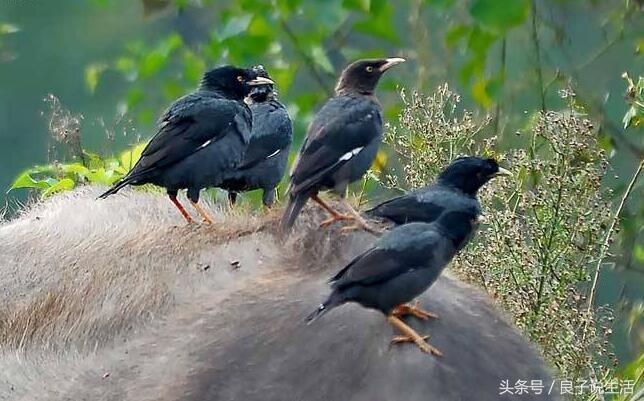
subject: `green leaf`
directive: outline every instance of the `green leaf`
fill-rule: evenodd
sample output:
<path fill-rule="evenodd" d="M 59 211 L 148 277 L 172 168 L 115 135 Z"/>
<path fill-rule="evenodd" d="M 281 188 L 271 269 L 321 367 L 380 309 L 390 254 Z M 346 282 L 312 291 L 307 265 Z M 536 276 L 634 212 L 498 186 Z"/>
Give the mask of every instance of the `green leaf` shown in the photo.
<path fill-rule="evenodd" d="M 238 35 L 246 31 L 248 28 L 253 16 L 252 14 L 242 14 L 244 15 L 230 17 L 227 21 L 222 29 L 217 33 L 217 37 L 221 42 L 227 39 Z"/>
<path fill-rule="evenodd" d="M 16 25 L 9 23 L 1 23 L 0 26 L 0 35 L 10 34 L 15 33 L 20 31 L 20 28 Z"/>
<path fill-rule="evenodd" d="M 76 163 L 72 164 L 63 164 L 59 166 L 59 167 L 61 171 L 62 172 L 66 174 L 76 174 L 84 178 L 86 178 L 90 172 L 90 170 L 86 167 L 80 164 Z"/>
<path fill-rule="evenodd" d="M 454 0 L 425 0 L 425 4 L 438 8 L 442 9 L 446 9 L 450 7 L 454 4 Z"/>
<path fill-rule="evenodd" d="M 163 83 L 163 90 L 165 98 L 169 100 L 173 100 L 179 97 L 185 93 L 185 89 L 177 80 L 173 79 L 169 79 Z"/>
<path fill-rule="evenodd" d="M 147 142 L 145 143 L 138 144 L 120 154 L 119 159 L 120 164 L 129 171 L 140 158 L 142 153 L 144 149 L 147 145 Z"/>
<path fill-rule="evenodd" d="M 90 93 L 94 93 L 98 84 L 100 76 L 106 69 L 107 65 L 103 63 L 94 63 L 89 65 L 85 69 L 85 82 L 86 86 Z"/>
<path fill-rule="evenodd" d="M 145 55 L 141 61 L 139 68 L 139 75 L 143 78 L 147 78 L 157 73 L 166 63 L 167 59 L 165 55 L 158 51 L 154 51 Z"/>
<path fill-rule="evenodd" d="M 500 37 L 492 32 L 488 31 L 476 27 L 471 30 L 468 40 L 468 48 L 473 51 L 476 55 L 480 57 L 485 58 L 488 50 L 492 45 L 492 44 Z"/>
<path fill-rule="evenodd" d="M 130 109 L 138 105 L 144 98 L 144 93 L 142 89 L 138 87 L 132 87 L 128 92 L 126 98 L 126 105 L 128 109 Z"/>
<path fill-rule="evenodd" d="M 348 9 L 353 10 L 359 10 L 365 12 L 369 12 L 370 10 L 371 4 L 371 0 L 344 0 L 342 4 L 342 6 Z"/>
<path fill-rule="evenodd" d="M 529 4 L 527 0 L 504 0 L 502 3 L 497 0 L 475 0 L 471 7 L 470 12 L 472 17 L 481 24 L 492 30 L 502 33 L 513 27 L 520 25 L 526 20 L 529 12 Z"/>
<path fill-rule="evenodd" d="M 114 68 L 122 74 L 124 75 L 125 79 L 129 81 L 133 81 L 137 78 L 138 74 L 136 63 L 132 58 L 123 56 L 125 57 L 119 57 L 114 64 Z"/>
<path fill-rule="evenodd" d="M 332 73 L 335 71 L 333 66 L 328 58 L 324 49 L 321 46 L 317 45 L 311 48 L 311 56 L 315 63 L 321 67 L 327 72 Z"/>
<path fill-rule="evenodd" d="M 33 174 L 33 170 L 29 170 L 20 174 L 15 180 L 9 189 L 9 191 L 16 189 L 23 188 L 28 188 L 45 189 L 49 187 L 49 183 L 44 180 L 36 180 L 30 175 Z"/>
<path fill-rule="evenodd" d="M 633 250 L 633 256 L 638 262 L 643 263 L 644 263 L 644 246 L 640 245 L 641 244 L 636 244 Z"/>
<path fill-rule="evenodd" d="M 99 154 L 85 150 L 83 150 L 83 153 L 86 161 L 90 169 L 96 169 L 102 167 L 104 164 L 104 162 Z"/>
<path fill-rule="evenodd" d="M 204 60 L 196 55 L 193 51 L 186 50 L 183 55 L 184 70 L 183 72 L 185 79 L 192 83 L 196 83 L 200 80 L 202 75 L 206 68 L 206 64 Z"/>
<path fill-rule="evenodd" d="M 69 190 L 73 189 L 75 187 L 75 183 L 72 179 L 64 178 L 49 187 L 42 192 L 42 198 L 46 198 L 58 192 Z"/>
<path fill-rule="evenodd" d="M 353 28 L 359 32 L 379 38 L 387 40 L 393 44 L 400 44 L 400 39 L 396 33 L 392 19 L 393 15 L 393 9 L 391 4 L 386 4 L 378 14 L 369 18 L 367 18 L 354 24 Z"/>
<path fill-rule="evenodd" d="M 450 27 L 445 35 L 445 40 L 447 47 L 454 48 L 458 43 L 466 38 L 470 35 L 472 31 L 472 27 L 465 25 L 461 24 L 457 24 Z"/>

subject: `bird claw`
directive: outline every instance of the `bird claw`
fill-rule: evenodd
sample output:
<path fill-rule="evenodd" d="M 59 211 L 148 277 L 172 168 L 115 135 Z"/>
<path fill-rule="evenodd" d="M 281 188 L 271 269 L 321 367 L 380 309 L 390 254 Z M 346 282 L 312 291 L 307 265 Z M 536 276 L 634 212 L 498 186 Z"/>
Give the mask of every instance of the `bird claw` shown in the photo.
<path fill-rule="evenodd" d="M 363 230 L 368 232 L 376 236 L 380 236 L 384 231 L 375 228 L 365 223 L 362 223 L 355 219 L 355 223 L 341 228 L 340 231 L 344 234 L 359 230 Z"/>
<path fill-rule="evenodd" d="M 339 215 L 334 215 L 320 223 L 319 227 L 322 228 L 326 227 L 338 221 L 349 221 L 354 219 L 352 216 L 343 214 L 337 214 Z"/>
<path fill-rule="evenodd" d="M 422 320 L 427 320 L 430 318 L 439 319 L 439 315 L 423 310 L 419 305 L 418 299 L 413 305 L 405 304 L 397 306 L 392 313 L 396 316 L 401 317 L 407 315 L 411 315 Z"/>
<path fill-rule="evenodd" d="M 411 342 L 415 343 L 422 352 L 434 355 L 439 357 L 443 356 L 442 352 L 435 347 L 430 344 L 426 341 L 429 337 L 429 335 L 414 337 L 406 335 L 397 335 L 392 338 L 391 343 L 396 344 Z"/>
<path fill-rule="evenodd" d="M 405 335 L 396 335 L 392 337 L 391 342 L 393 344 L 397 344 L 410 342 L 414 342 L 414 340 L 412 337 Z M 430 337 L 429 335 L 425 335 L 420 338 L 422 338 L 424 342 L 425 341 Z"/>
<path fill-rule="evenodd" d="M 361 227 L 356 224 L 354 224 L 347 226 L 343 227 L 340 229 L 341 233 L 347 233 L 355 231 L 361 229 Z"/>

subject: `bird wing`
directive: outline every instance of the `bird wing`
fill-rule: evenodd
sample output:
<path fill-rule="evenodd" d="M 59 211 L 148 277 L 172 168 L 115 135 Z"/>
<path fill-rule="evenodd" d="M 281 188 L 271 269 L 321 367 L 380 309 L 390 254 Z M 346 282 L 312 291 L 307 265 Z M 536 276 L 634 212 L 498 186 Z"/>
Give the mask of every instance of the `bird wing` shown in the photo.
<path fill-rule="evenodd" d="M 292 141 L 292 123 L 285 108 L 279 103 L 275 101 L 265 103 L 261 104 L 256 107 L 250 107 L 253 114 L 253 124 L 251 138 L 242 163 L 238 169 L 241 170 L 252 168 L 264 160 L 277 156 L 277 154 L 288 149 Z"/>
<path fill-rule="evenodd" d="M 445 205 L 434 202 L 430 199 L 424 200 L 420 198 L 414 193 L 403 195 L 381 203 L 366 211 L 367 215 L 385 218 L 391 220 L 397 224 L 404 224 L 408 222 L 415 221 L 431 222 L 438 218 L 445 210 Z"/>
<path fill-rule="evenodd" d="M 389 219 L 397 224 L 404 224 L 409 222 L 418 221 L 429 223 L 436 220 L 444 214 L 451 210 L 459 210 L 470 211 L 474 214 L 478 212 L 479 207 L 478 202 L 474 197 L 465 194 L 457 190 L 438 184 L 423 188 L 381 203 L 370 209 L 365 212 L 367 215 Z"/>
<path fill-rule="evenodd" d="M 180 161 L 203 148 L 210 145 L 226 135 L 233 134 L 239 135 L 246 143 L 250 137 L 252 122 L 250 111 L 243 103 L 232 100 L 196 93 L 192 93 L 178 100 L 165 112 L 160 121 L 160 129 L 145 148 L 139 161 L 132 170 L 131 175 L 139 175 Z"/>
<path fill-rule="evenodd" d="M 403 273 L 409 269 L 405 264 L 400 264 L 401 256 L 398 252 L 390 250 L 377 248 L 371 248 L 354 259 L 330 280 L 334 288 L 341 288 L 353 284 L 369 285 L 384 281 Z"/>
<path fill-rule="evenodd" d="M 332 99 L 321 109 L 307 131 L 307 136 L 299 154 L 291 174 L 291 191 L 295 193 L 304 191 L 318 184 L 325 178 L 347 162 L 364 148 L 382 135 L 382 118 L 380 106 L 374 100 L 350 98 L 340 96 Z"/>
<path fill-rule="evenodd" d="M 397 227 L 386 234 L 377 242 L 375 246 L 354 259 L 330 280 L 334 288 L 342 288 L 352 284 L 370 285 L 389 280 L 408 271 L 430 265 L 449 245 L 449 240 L 429 224 L 423 223 L 413 223 Z"/>

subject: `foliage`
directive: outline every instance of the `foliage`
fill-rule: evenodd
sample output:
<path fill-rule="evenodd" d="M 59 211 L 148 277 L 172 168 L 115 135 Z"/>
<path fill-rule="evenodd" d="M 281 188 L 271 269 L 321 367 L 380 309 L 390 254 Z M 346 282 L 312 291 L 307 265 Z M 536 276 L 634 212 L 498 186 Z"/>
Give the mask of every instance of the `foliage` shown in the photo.
<path fill-rule="evenodd" d="M 83 151 L 84 159 L 88 161 L 86 165 L 78 163 L 54 163 L 47 165 L 34 167 L 23 172 L 15 179 L 9 190 L 24 188 L 34 189 L 40 191 L 41 196 L 45 198 L 55 193 L 72 189 L 80 184 L 92 184 L 109 186 L 125 175 L 138 160 L 146 144 L 142 143 L 122 152 L 117 157 L 103 158 L 95 153 Z"/>
<path fill-rule="evenodd" d="M 414 188 L 430 182 L 440 169 L 461 154 L 483 154 L 494 155 L 513 170 L 516 178 L 508 180 L 496 180 L 484 187 L 480 194 L 485 212 L 483 222 L 475 241 L 462 253 L 454 264 L 454 269 L 466 279 L 483 287 L 512 315 L 518 327 L 536 344 L 562 377 L 571 379 L 592 377 L 598 381 L 611 377 L 612 365 L 618 362 L 606 343 L 612 317 L 609 310 L 589 308 L 587 312 L 592 266 L 600 264 L 605 256 L 604 240 L 612 236 L 611 215 L 608 194 L 601 191 L 601 182 L 607 166 L 606 153 L 597 143 L 597 133 L 592 124 L 572 103 L 570 108 L 557 112 L 548 112 L 536 114 L 528 135 L 521 134 L 526 146 L 509 150 L 503 154 L 495 148 L 494 139 L 473 141 L 473 137 L 481 133 L 484 123 L 473 122 L 470 112 L 456 112 L 459 97 L 442 85 L 434 94 L 427 96 L 414 93 L 410 102 L 403 92 L 404 108 L 397 123 L 389 131 L 385 139 L 402 157 L 402 173 L 405 180 L 401 186 L 393 177 L 383 180 L 390 186 Z"/>
<path fill-rule="evenodd" d="M 626 100 L 630 107 L 625 114 L 622 121 L 625 130 L 631 126 L 638 128 L 644 123 L 644 77 L 640 76 L 639 77 L 636 84 L 629 76 L 627 72 L 621 76 L 627 81 Z"/>

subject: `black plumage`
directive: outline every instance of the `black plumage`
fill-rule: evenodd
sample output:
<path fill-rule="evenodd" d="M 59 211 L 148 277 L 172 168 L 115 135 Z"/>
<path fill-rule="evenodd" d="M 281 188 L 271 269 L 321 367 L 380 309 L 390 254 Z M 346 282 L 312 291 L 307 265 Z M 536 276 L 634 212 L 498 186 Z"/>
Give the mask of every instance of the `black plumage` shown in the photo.
<path fill-rule="evenodd" d="M 404 333 L 397 341 L 414 341 L 423 351 L 441 355 L 439 351 L 428 344 L 421 336 L 399 319 L 400 315 L 409 314 L 424 318 L 432 315 L 420 309 L 406 304 L 432 285 L 445 267 L 474 234 L 481 211 L 479 206 L 466 201 L 461 204 L 444 205 L 442 212 L 435 214 L 431 223 L 419 221 L 400 225 L 385 234 L 368 250 L 353 260 L 331 279 L 332 292 L 328 299 L 306 319 L 312 321 L 335 307 L 348 302 L 356 302 L 367 308 L 376 309 L 386 315 L 389 322 Z M 495 161 L 490 159 L 468 158 L 457 160 L 441 174 L 439 182 L 448 177 L 464 177 L 458 181 L 469 194 L 475 194 L 478 188 L 501 171 Z M 435 208 L 433 203 L 416 202 L 414 208 Z M 411 211 L 406 203 L 399 210 L 401 215 Z M 441 199 L 446 190 L 451 195 L 450 190 L 442 188 L 437 194 Z M 476 171 L 464 167 L 469 164 L 478 166 Z M 425 216 L 430 213 L 421 213 L 414 216 Z M 475 174 L 465 174 L 466 170 Z"/>
<path fill-rule="evenodd" d="M 273 204 L 275 197 L 275 189 L 283 177 L 287 165 L 290 148 L 292 141 L 292 123 L 285 107 L 277 98 L 272 84 L 254 86 L 245 100 L 251 109 L 253 120 L 252 132 L 249 144 L 243 159 L 239 167 L 226 176 L 220 187 L 229 191 L 229 198 L 234 205 L 237 192 L 262 189 L 264 205 L 269 206 Z M 262 66 L 252 68 L 261 77 L 270 78 Z"/>
<path fill-rule="evenodd" d="M 289 190 L 289 200 L 281 222 L 282 232 L 289 231 L 307 200 L 311 198 L 331 214 L 332 218 L 328 221 L 361 219 L 345 201 L 345 206 L 352 212 L 353 216 L 342 215 L 331 208 L 317 196 L 319 190 L 329 189 L 344 197 L 348 185 L 362 177 L 374 160 L 381 142 L 383 119 L 381 106 L 374 94 L 376 86 L 382 74 L 391 67 L 405 61 L 400 58 L 359 60 L 349 65 L 342 73 L 336 88 L 336 95 L 322 107 L 310 125 L 291 174 Z"/>
<path fill-rule="evenodd" d="M 241 160 L 250 139 L 252 123 L 251 111 L 243 101 L 252 86 L 273 82 L 265 78 L 259 77 L 255 71 L 229 66 L 224 66 L 210 71 L 205 74 L 198 89 L 174 102 L 163 114 L 159 122 L 159 130 L 143 151 L 141 157 L 129 173 L 99 198 L 104 198 L 117 192 L 126 185 L 141 185 L 149 183 L 165 187 L 170 198 L 188 221 L 192 222 L 191 217 L 176 198 L 179 189 L 188 189 L 188 198 L 205 221 L 212 222 L 198 204 L 200 189 L 219 185 L 229 171 L 237 167 Z"/>
<path fill-rule="evenodd" d="M 478 190 L 490 179 L 496 176 L 510 174 L 507 170 L 500 168 L 495 160 L 476 157 L 460 157 L 452 162 L 448 167 L 444 169 L 433 184 L 383 202 L 366 211 L 366 215 L 385 219 L 398 224 L 404 224 L 410 222 L 430 222 L 434 221 L 444 214 L 454 210 L 467 210 L 474 214 L 480 214 L 480 204 L 477 197 Z"/>

